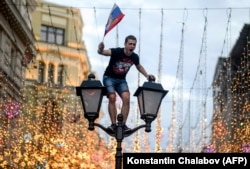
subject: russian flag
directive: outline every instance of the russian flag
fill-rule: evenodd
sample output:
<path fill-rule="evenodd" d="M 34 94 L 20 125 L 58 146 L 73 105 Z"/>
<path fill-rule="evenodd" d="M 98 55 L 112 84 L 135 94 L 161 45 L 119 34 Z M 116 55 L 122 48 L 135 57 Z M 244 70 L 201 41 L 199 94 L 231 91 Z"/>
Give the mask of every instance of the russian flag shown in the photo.
<path fill-rule="evenodd" d="M 115 4 L 117 3 L 115 3 L 112 9 L 107 22 L 105 29 L 104 36 L 114 27 L 121 21 L 124 16 L 125 15 L 121 12 L 120 8 Z"/>

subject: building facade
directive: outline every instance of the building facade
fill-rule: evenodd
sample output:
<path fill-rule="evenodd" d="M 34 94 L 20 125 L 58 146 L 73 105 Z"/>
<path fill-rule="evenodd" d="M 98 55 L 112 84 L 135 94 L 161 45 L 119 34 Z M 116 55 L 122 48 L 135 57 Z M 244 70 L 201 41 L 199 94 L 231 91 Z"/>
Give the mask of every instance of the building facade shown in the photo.
<path fill-rule="evenodd" d="M 240 33 L 239 37 L 231 51 L 228 57 L 224 57 L 219 58 L 216 68 L 214 76 L 213 88 L 214 104 L 213 124 L 213 128 L 212 141 L 216 148 L 217 152 L 250 152 L 250 91 L 250 77 L 249 79 L 250 71 L 250 24 L 245 24 L 242 29 Z"/>
<path fill-rule="evenodd" d="M 83 42 L 82 37 L 83 35 L 82 30 L 84 25 L 82 19 L 81 14 L 79 9 L 71 8 L 57 5 L 40 0 L 37 0 L 37 6 L 36 10 L 32 14 L 32 26 L 36 41 L 35 45 L 38 51 L 38 55 L 37 56 L 28 67 L 28 71 L 26 73 L 26 80 L 41 84 L 45 84 L 53 86 L 76 86 L 80 84 L 83 79 L 87 79 L 87 76 L 91 68 L 88 58 L 86 48 Z"/>
<path fill-rule="evenodd" d="M 34 120 L 39 126 L 38 132 L 44 134 L 48 134 L 52 137 L 58 135 L 58 138 L 63 131 L 63 126 L 73 120 L 76 123 L 81 115 L 79 100 L 76 96 L 75 87 L 81 84 L 82 80 L 87 79 L 87 76 L 90 71 L 90 64 L 88 60 L 87 52 L 84 44 L 82 38 L 83 23 L 80 11 L 79 9 L 59 5 L 40 0 L 36 0 L 37 4 L 36 10 L 32 14 L 32 26 L 34 35 L 36 40 L 35 44 L 37 51 L 37 56 L 33 59 L 28 67 L 25 75 L 26 79 L 25 84 L 25 93 L 24 97 L 27 103 L 24 107 L 23 113 L 25 116 L 34 115 L 35 119 Z"/>
<path fill-rule="evenodd" d="M 31 22 L 29 17 L 31 13 L 35 10 L 35 0 L 1 0 L 0 3 L 0 67 L 0 107 L 4 106 L 7 101 L 12 100 L 16 102 L 22 102 L 22 95 L 21 91 L 24 86 L 26 68 L 32 59 L 36 54 L 36 50 L 33 44 L 34 44 L 35 40 L 32 31 Z"/>
<path fill-rule="evenodd" d="M 83 117 L 80 99 L 76 94 L 75 87 L 80 85 L 83 80 L 86 80 L 91 69 L 84 43 L 82 39 L 83 23 L 80 10 L 39 0 L 0 0 L 0 7 L 0 97 L 0 168 L 48 168 L 52 169 L 65 168 L 100 168 L 114 168 L 114 162 L 113 155 L 107 147 L 96 131 L 88 133 L 87 126 L 87 121 Z"/>
<path fill-rule="evenodd" d="M 9 140 L 17 140 L 21 135 L 15 134 L 18 121 L 14 120 L 16 117 L 20 116 L 21 109 L 24 103 L 23 97 L 23 93 L 25 84 L 25 72 L 30 62 L 36 55 L 36 50 L 34 45 L 35 39 L 32 32 L 31 20 L 30 15 L 35 9 L 36 5 L 35 0 L 1 0 L 0 3 L 0 168 L 6 168 L 10 167 L 11 159 L 10 153 L 13 148 L 12 145 L 14 143 Z M 4 167 L 3 166 L 4 162 L 5 163 Z"/>

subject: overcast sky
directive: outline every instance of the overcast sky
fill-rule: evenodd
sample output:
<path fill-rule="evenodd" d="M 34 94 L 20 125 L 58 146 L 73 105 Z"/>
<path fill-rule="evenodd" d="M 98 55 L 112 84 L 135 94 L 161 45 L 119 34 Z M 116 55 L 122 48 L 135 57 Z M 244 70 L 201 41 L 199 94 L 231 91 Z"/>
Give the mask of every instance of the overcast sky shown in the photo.
<path fill-rule="evenodd" d="M 191 86 L 198 65 L 205 23 L 205 15 L 207 18 L 207 37 L 206 41 L 207 49 L 207 80 L 208 86 L 211 85 L 215 66 L 218 57 L 222 52 L 226 56 L 238 37 L 244 23 L 249 23 L 250 17 L 249 0 L 179 0 L 172 1 L 168 0 L 155 0 L 151 1 L 141 0 L 134 1 L 126 0 L 109 1 L 97 0 L 46 0 L 55 3 L 76 7 L 81 9 L 84 23 L 83 35 L 83 39 L 86 45 L 92 68 L 98 75 L 100 79 L 108 62 L 108 58 L 98 55 L 96 52 L 98 44 L 103 38 L 104 29 L 113 4 L 116 3 L 121 9 L 125 16 L 122 21 L 118 24 L 118 38 L 116 37 L 117 33 L 117 28 L 112 29 L 104 38 L 104 43 L 107 48 L 119 46 L 123 47 L 125 35 L 133 34 L 138 38 L 138 42 L 136 52 L 140 52 L 140 61 L 147 71 L 157 76 L 158 74 L 160 54 L 162 57 L 161 67 L 162 73 L 161 82 L 167 90 L 172 88 L 175 80 L 180 52 L 182 23 L 185 23 L 183 51 L 184 51 L 183 58 L 184 56 L 183 64 L 184 72 L 183 76 L 184 82 L 184 87 L 187 91 Z M 132 93 L 137 87 L 137 73 L 134 67 L 129 73 L 127 78 L 130 83 Z M 162 11 L 163 13 L 163 30 L 161 33 L 161 27 Z M 227 38 L 226 36 L 228 25 L 230 30 Z M 228 20 L 231 11 L 231 18 L 229 26 Z M 162 38 L 162 48 L 160 48 L 160 38 Z M 146 79 L 141 77 L 141 85 Z M 139 9 L 141 9 L 141 15 L 139 15 Z M 227 46 L 223 45 L 226 40 Z"/>
<path fill-rule="evenodd" d="M 217 60 L 220 55 L 227 56 L 237 39 L 244 24 L 250 22 L 250 0 L 155 0 L 151 1 L 147 0 L 86 0 L 47 0 L 47 1 L 72 7 L 76 7 L 81 9 L 84 25 L 83 34 L 83 39 L 87 48 L 92 70 L 97 73 L 100 79 L 109 59 L 96 53 L 98 44 L 103 38 L 104 29 L 113 4 L 116 3 L 125 15 L 123 19 L 118 25 L 118 29 L 114 28 L 105 36 L 104 41 L 106 48 L 116 47 L 117 45 L 123 47 L 125 35 L 133 34 L 138 38 L 138 42 L 136 52 L 140 53 L 140 61 L 147 71 L 157 77 L 159 72 L 159 68 L 161 69 L 161 82 L 164 88 L 169 91 L 168 95 L 163 99 L 167 102 L 171 102 L 171 90 L 174 86 L 181 48 L 181 34 L 183 23 L 185 24 L 184 30 L 183 49 L 183 83 L 184 93 L 188 93 L 194 80 L 199 61 L 202 44 L 206 46 L 206 63 L 207 73 L 206 77 L 207 87 L 211 86 L 215 67 Z M 134 66 L 127 77 L 132 95 L 138 87 L 138 74 Z M 207 33 L 206 40 L 202 42 L 205 24 L 205 17 L 207 17 L 206 31 Z M 171 113 L 171 105 L 164 109 L 165 113 Z M 141 76 L 140 85 L 147 79 Z M 163 31 L 161 31 L 162 15 L 163 17 Z M 160 54 L 162 58 L 161 66 L 159 66 Z M 168 126 L 170 122 L 166 122 L 163 126 Z M 162 38 L 162 47 L 159 46 Z M 141 8 L 141 15 L 139 14 Z M 117 37 L 117 30 L 119 36 Z"/>
<path fill-rule="evenodd" d="M 244 23 L 249 23 L 250 19 L 250 4 L 249 0 L 177 0 L 155 0 L 151 1 L 141 0 L 134 1 L 130 0 L 119 0 L 115 1 L 111 0 L 106 1 L 100 0 L 46 0 L 55 3 L 76 7 L 81 9 L 84 23 L 83 38 L 86 45 L 92 68 L 98 75 L 100 79 L 108 62 L 108 58 L 101 56 L 96 53 L 98 43 L 102 40 L 105 27 L 111 8 L 115 2 L 120 7 L 125 16 L 118 26 L 118 41 L 116 37 L 116 28 L 112 29 L 104 38 L 105 46 L 108 48 L 117 46 L 117 40 L 119 46 L 123 47 L 125 35 L 132 34 L 140 38 L 140 43 L 138 43 L 136 52 L 140 52 L 140 57 L 141 63 L 148 72 L 158 76 L 160 49 L 160 38 L 162 38 L 162 75 L 161 82 L 165 88 L 172 89 L 175 78 L 178 64 L 178 60 L 180 53 L 182 23 L 185 23 L 183 54 L 184 59 L 183 63 L 184 67 L 184 88 L 190 88 L 196 71 L 202 43 L 202 36 L 204 31 L 205 15 L 207 16 L 207 38 L 206 42 L 207 48 L 207 81 L 210 86 L 214 71 L 214 67 L 217 61 L 218 56 L 223 52 L 226 57 L 231 47 L 223 48 L 223 44 L 225 39 L 229 45 L 233 46 L 242 28 Z M 134 80 L 136 85 L 131 85 L 131 89 L 137 88 L 137 73 L 134 69 L 128 73 L 128 79 L 132 84 Z M 229 14 L 231 10 L 230 33 L 227 39 L 225 38 Z M 161 9 L 163 9 L 163 30 L 161 33 L 161 21 L 162 13 Z M 141 9 L 141 24 L 139 18 L 139 9 Z M 142 76 L 141 83 L 147 80 Z"/>
<path fill-rule="evenodd" d="M 202 43 L 202 37 L 204 32 L 205 20 L 205 15 L 207 18 L 207 24 L 206 28 L 207 36 L 205 43 L 206 47 L 207 87 L 211 86 L 215 67 L 218 58 L 221 54 L 227 56 L 237 39 L 244 23 L 250 23 L 250 4 L 249 0 L 177 0 L 155 0 L 151 1 L 147 0 L 116 0 L 105 0 L 47 0 L 47 1 L 72 7 L 76 7 L 81 9 L 84 24 L 83 35 L 83 39 L 87 48 L 88 54 L 93 71 L 97 73 L 99 78 L 101 79 L 109 58 L 97 54 L 97 47 L 99 43 L 103 38 L 104 31 L 111 9 L 115 3 L 120 7 L 125 16 L 121 22 L 105 36 L 104 41 L 106 48 L 119 46 L 123 47 L 125 35 L 133 34 L 138 38 L 138 42 L 136 52 L 140 52 L 140 61 L 147 71 L 157 77 L 160 69 L 162 73 L 161 78 L 161 82 L 166 90 L 170 90 L 169 95 L 171 95 L 171 90 L 175 82 L 179 56 L 180 56 L 182 23 L 185 23 L 183 45 L 183 85 L 184 91 L 189 91 L 192 85 L 198 65 Z M 137 79 L 138 75 L 134 66 L 126 78 L 130 82 L 131 94 L 137 89 L 138 84 Z M 161 29 L 162 11 L 163 13 L 163 30 L 161 33 Z M 140 85 L 147 79 L 141 76 Z M 160 54 L 162 58 L 161 67 L 159 67 Z M 162 46 L 160 49 L 160 40 L 162 37 Z M 119 37 L 117 39 L 117 27 Z M 171 99 L 170 96 L 165 99 Z M 139 13 L 141 8 L 141 16 Z"/>

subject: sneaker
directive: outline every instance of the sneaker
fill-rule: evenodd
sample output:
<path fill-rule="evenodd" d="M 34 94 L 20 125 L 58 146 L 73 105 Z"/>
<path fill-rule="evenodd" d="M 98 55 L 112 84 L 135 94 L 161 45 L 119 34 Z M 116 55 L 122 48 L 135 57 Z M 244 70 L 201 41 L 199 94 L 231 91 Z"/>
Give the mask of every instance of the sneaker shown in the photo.
<path fill-rule="evenodd" d="M 123 128 L 125 133 L 131 131 L 131 128 L 128 128 L 126 124 L 123 126 Z"/>
<path fill-rule="evenodd" d="M 115 132 L 116 128 L 116 124 L 113 124 L 107 128 L 109 131 Z"/>

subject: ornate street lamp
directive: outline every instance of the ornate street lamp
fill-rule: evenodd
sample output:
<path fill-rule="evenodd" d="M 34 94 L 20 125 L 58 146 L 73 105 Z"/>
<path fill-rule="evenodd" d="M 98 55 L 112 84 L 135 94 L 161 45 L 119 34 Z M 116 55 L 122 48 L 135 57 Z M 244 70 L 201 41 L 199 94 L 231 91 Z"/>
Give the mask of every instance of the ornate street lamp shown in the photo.
<path fill-rule="evenodd" d="M 77 96 L 81 96 L 81 99 L 84 112 L 84 116 L 89 122 L 89 130 L 94 130 L 94 121 L 99 117 L 99 113 L 102 101 L 104 95 L 106 95 L 106 88 L 102 86 L 101 82 L 97 80 L 95 80 L 95 76 L 92 74 L 90 74 L 87 81 L 83 81 L 80 87 L 76 87 L 76 92 Z"/>
<path fill-rule="evenodd" d="M 139 108 L 141 115 L 141 119 L 143 119 L 146 123 L 146 127 L 145 131 L 148 132 L 152 131 L 151 130 L 151 125 L 152 121 L 154 121 L 157 116 L 159 108 L 161 104 L 162 100 L 168 92 L 167 90 L 164 90 L 161 84 L 153 82 L 156 80 L 152 79 L 149 79 L 149 82 L 144 82 L 143 86 L 138 88 L 135 93 L 134 96 L 137 96 L 138 104 L 139 104 Z"/>
<path fill-rule="evenodd" d="M 118 123 L 115 132 L 110 131 L 109 129 L 98 123 L 95 123 L 95 121 L 99 116 L 100 107 L 101 105 L 103 96 L 107 94 L 106 87 L 103 87 L 100 81 L 95 80 L 95 75 L 91 74 L 88 76 L 88 80 L 82 82 L 81 86 L 76 88 L 76 92 L 77 96 L 81 96 L 82 103 L 84 112 L 84 116 L 89 122 L 89 130 L 94 130 L 94 126 L 98 127 L 105 131 L 109 135 L 116 138 L 117 144 L 116 153 L 115 158 L 116 156 L 116 169 L 122 169 L 122 142 L 124 138 L 129 136 L 141 128 L 145 128 L 146 133 L 151 131 L 151 125 L 152 121 L 154 121 L 157 116 L 159 108 L 161 104 L 162 100 L 168 92 L 167 90 L 164 90 L 160 83 L 154 83 L 154 79 L 149 79 L 149 82 L 144 82 L 143 86 L 138 88 L 133 96 L 137 96 L 141 117 L 145 122 L 147 124 L 138 126 L 130 131 L 125 133 L 124 129 L 122 124 L 123 118 L 122 114 L 118 114 L 117 119 Z"/>

